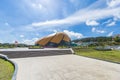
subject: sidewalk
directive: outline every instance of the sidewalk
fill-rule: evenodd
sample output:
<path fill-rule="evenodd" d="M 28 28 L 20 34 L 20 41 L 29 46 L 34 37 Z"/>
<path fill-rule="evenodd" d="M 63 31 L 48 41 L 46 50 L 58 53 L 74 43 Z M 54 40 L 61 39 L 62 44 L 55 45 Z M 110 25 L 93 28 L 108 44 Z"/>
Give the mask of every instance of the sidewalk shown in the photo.
<path fill-rule="evenodd" d="M 69 54 L 71 55 L 64 55 L 52 56 L 38 57 L 22 58 L 10 59 L 14 61 L 18 64 L 18 69 L 17 80 L 119 80 L 120 78 L 120 65 L 118 64 L 111 63 L 103 61 L 87 58 L 75 55 Z"/>

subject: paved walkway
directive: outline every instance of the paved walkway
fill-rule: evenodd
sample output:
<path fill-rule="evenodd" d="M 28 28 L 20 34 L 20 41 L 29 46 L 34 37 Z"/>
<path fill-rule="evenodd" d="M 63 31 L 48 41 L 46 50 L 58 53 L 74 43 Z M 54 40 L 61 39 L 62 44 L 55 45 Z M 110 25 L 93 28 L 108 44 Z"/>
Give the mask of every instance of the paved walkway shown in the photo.
<path fill-rule="evenodd" d="M 62 55 L 54 56 L 36 57 L 27 58 L 11 59 L 11 60 L 15 61 L 18 65 L 18 69 L 17 80 L 120 80 L 120 65 L 118 64 L 111 63 L 103 61 L 87 58 L 75 55 L 69 54 L 71 55 Z"/>

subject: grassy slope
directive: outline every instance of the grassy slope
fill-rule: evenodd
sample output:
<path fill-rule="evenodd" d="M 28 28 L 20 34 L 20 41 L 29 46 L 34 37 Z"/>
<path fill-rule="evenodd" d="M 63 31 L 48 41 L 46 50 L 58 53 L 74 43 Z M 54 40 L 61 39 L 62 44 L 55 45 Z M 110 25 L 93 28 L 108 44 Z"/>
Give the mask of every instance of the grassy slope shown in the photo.
<path fill-rule="evenodd" d="M 89 48 L 85 48 L 87 49 L 74 49 L 75 53 L 78 55 L 89 57 L 100 59 L 114 62 L 120 63 L 120 51 L 119 50 L 107 51 L 99 51 Z"/>
<path fill-rule="evenodd" d="M 0 58 L 0 80 L 11 80 L 14 70 L 14 68 L 12 64 L 7 61 L 4 60 Z"/>

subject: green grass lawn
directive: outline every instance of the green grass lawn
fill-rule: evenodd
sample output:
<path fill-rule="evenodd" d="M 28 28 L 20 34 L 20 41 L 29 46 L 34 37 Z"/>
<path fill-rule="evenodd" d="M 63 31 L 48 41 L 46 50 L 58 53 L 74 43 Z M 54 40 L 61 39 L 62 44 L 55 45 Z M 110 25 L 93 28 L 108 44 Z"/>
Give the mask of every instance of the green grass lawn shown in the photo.
<path fill-rule="evenodd" d="M 108 61 L 120 63 L 120 50 L 104 51 L 98 51 L 94 49 L 90 48 L 73 48 L 73 49 L 75 52 L 75 54 L 82 56 L 88 57 L 95 58 Z"/>
<path fill-rule="evenodd" d="M 5 60 L 0 58 L 0 80 L 11 80 L 14 70 L 14 67 L 10 62 L 6 61 Z"/>

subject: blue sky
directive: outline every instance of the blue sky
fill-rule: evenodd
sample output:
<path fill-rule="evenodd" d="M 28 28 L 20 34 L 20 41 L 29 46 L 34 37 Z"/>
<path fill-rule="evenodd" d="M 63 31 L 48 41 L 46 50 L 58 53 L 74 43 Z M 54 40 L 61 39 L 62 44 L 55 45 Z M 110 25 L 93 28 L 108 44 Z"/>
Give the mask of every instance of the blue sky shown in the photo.
<path fill-rule="evenodd" d="M 72 39 L 75 39 L 87 37 L 106 36 L 111 36 L 116 34 L 120 34 L 120 0 L 1 0 L 0 3 L 0 42 L 3 43 L 14 43 L 12 42 L 17 41 L 20 43 L 32 44 L 38 39 L 48 35 L 51 34 L 58 32 L 64 32 L 68 34 Z"/>

